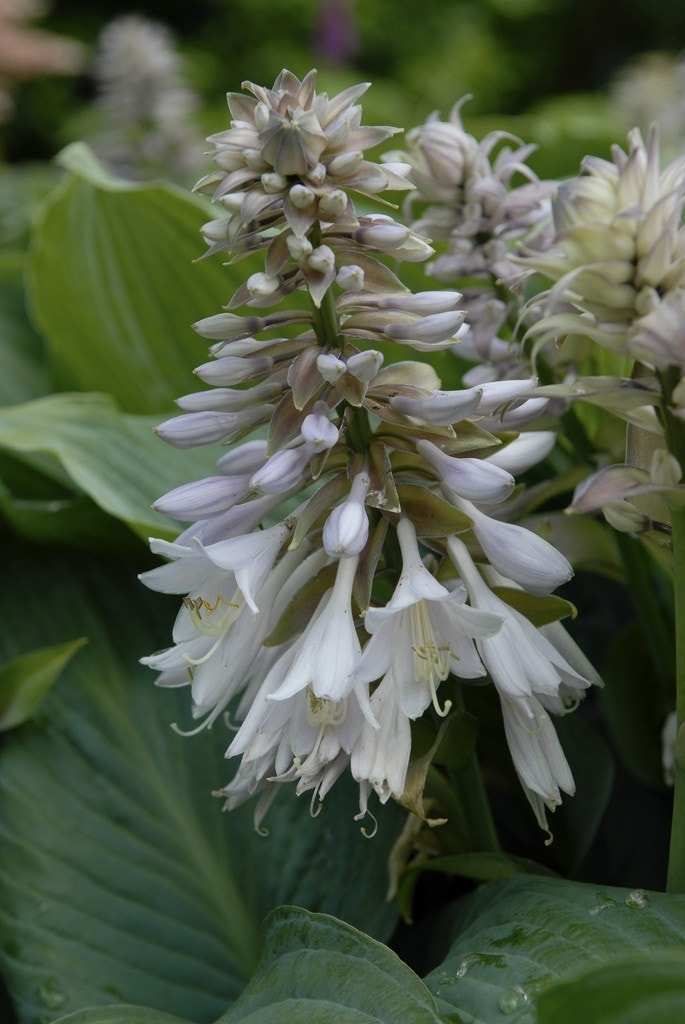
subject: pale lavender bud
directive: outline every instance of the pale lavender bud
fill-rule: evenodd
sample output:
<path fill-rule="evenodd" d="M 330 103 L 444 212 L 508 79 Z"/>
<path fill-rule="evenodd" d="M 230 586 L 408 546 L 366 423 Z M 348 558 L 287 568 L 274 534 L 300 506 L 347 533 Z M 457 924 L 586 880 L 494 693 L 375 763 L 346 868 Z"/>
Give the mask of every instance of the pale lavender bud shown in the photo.
<path fill-rule="evenodd" d="M 301 433 L 310 451 L 318 452 L 330 449 L 335 445 L 338 439 L 339 431 L 330 421 L 329 416 L 330 411 L 325 402 L 317 402 L 314 407 L 314 411 L 305 417 L 302 424 Z"/>
<path fill-rule="evenodd" d="M 343 190 L 335 189 L 320 199 L 319 206 L 319 211 L 337 218 L 344 213 L 348 204 L 348 199 L 346 194 Z"/>
<path fill-rule="evenodd" d="M 436 469 L 441 479 L 451 491 L 467 499 L 488 504 L 496 504 L 507 498 L 511 493 L 515 484 L 514 478 L 508 472 L 477 458 L 449 456 L 434 444 L 426 440 L 419 440 L 416 444 L 417 451 Z"/>
<path fill-rule="evenodd" d="M 228 386 L 246 381 L 254 375 L 267 372 L 273 367 L 273 358 L 266 356 L 256 356 L 249 358 L 226 356 L 201 365 L 195 369 L 194 373 L 202 380 L 210 384 L 221 386 Z"/>
<path fill-rule="evenodd" d="M 537 534 L 521 526 L 495 520 L 484 514 L 469 502 L 456 497 L 455 502 L 472 520 L 472 528 L 481 547 L 491 565 L 502 575 L 514 581 L 531 593 L 541 595 L 550 593 L 573 576 L 573 570 L 569 562 L 559 551 Z"/>
<path fill-rule="evenodd" d="M 312 170 L 307 173 L 307 178 L 316 186 L 322 185 L 326 178 L 327 169 L 323 163 L 319 162 Z"/>
<path fill-rule="evenodd" d="M 352 264 L 341 267 L 338 271 L 336 277 L 336 283 L 343 289 L 355 293 L 363 290 L 365 277 L 363 269 L 356 264 Z"/>
<path fill-rule="evenodd" d="M 246 338 L 265 329 L 267 325 L 263 318 L 254 316 L 243 317 L 228 312 L 201 319 L 192 326 L 201 336 L 210 340 L 232 341 Z"/>
<path fill-rule="evenodd" d="M 251 408 L 237 412 L 225 412 L 211 411 L 195 412 L 175 417 L 162 423 L 155 428 L 155 433 L 168 443 L 178 449 L 188 449 L 218 441 L 244 426 L 256 425 L 272 407 L 259 406 L 255 409 Z"/>
<path fill-rule="evenodd" d="M 316 363 L 318 371 L 325 380 L 329 383 L 334 384 L 341 378 L 346 371 L 346 363 L 331 353 L 325 353 L 317 357 Z"/>
<path fill-rule="evenodd" d="M 288 179 L 282 175 L 275 172 L 267 172 L 261 176 L 261 183 L 264 190 L 267 194 L 277 194 L 283 192 L 286 188 L 288 184 Z"/>
<path fill-rule="evenodd" d="M 322 245 L 312 250 L 307 259 L 307 265 L 313 269 L 323 274 L 330 274 L 335 267 L 335 257 L 334 253 L 330 247 L 326 245 Z"/>
<path fill-rule="evenodd" d="M 379 217 L 372 224 L 360 227 L 355 233 L 355 238 L 366 245 L 382 249 L 399 247 L 408 240 L 411 234 L 409 229 L 397 223 L 390 218 L 383 219 Z"/>
<path fill-rule="evenodd" d="M 376 376 L 382 365 L 383 361 L 383 354 L 375 350 L 367 350 L 348 357 L 347 363 L 347 369 L 349 373 L 357 379 L 365 383 L 369 382 Z"/>
<path fill-rule="evenodd" d="M 410 323 L 390 323 L 384 329 L 384 334 L 393 340 L 410 342 L 417 341 L 426 344 L 440 343 L 449 340 L 453 340 L 454 334 L 463 323 L 466 311 L 458 310 L 429 315 Z"/>
<path fill-rule="evenodd" d="M 266 462 L 267 441 L 260 439 L 244 442 L 218 459 L 217 466 L 221 473 L 234 475 L 244 473 L 252 474 Z"/>
<path fill-rule="evenodd" d="M 286 243 L 289 251 L 294 260 L 299 261 L 307 257 L 312 251 L 313 247 L 310 241 L 305 237 L 300 237 L 292 234 L 287 236 Z"/>
<path fill-rule="evenodd" d="M 435 425 L 450 425 L 468 417 L 478 408 L 482 395 L 482 387 L 456 391 L 434 391 L 429 396 L 418 398 L 406 396 L 396 396 L 390 399 L 390 406 L 397 411 Z"/>
<path fill-rule="evenodd" d="M 281 393 L 282 388 L 278 383 L 268 381 L 260 385 L 247 389 L 217 388 L 180 397 L 176 400 L 176 404 L 186 412 L 214 411 L 227 412 L 235 412 L 256 405 L 274 398 Z"/>
<path fill-rule="evenodd" d="M 556 438 L 555 431 L 532 431 L 520 435 L 505 446 L 486 458 L 487 462 L 506 470 L 514 476 L 524 472 L 545 458 L 553 448 Z"/>
<path fill-rule="evenodd" d="M 290 189 L 289 198 L 295 208 L 303 210 L 307 209 L 313 205 L 316 199 L 316 195 L 312 190 L 301 184 L 297 184 Z"/>
<path fill-rule="evenodd" d="M 253 113 L 254 123 L 257 131 L 263 131 L 266 127 L 269 121 L 270 110 L 269 105 L 261 101 L 256 104 Z M 242 88 L 249 88 L 249 83 L 243 83 Z"/>
<path fill-rule="evenodd" d="M 153 505 L 157 510 L 174 518 L 184 521 L 192 521 L 215 516 L 229 509 L 248 495 L 250 478 L 246 473 L 235 477 L 217 476 L 181 485 L 159 498 Z"/>
<path fill-rule="evenodd" d="M 311 456 L 310 450 L 304 444 L 294 448 L 281 450 L 269 458 L 265 465 L 252 476 L 249 482 L 250 490 L 263 494 L 272 494 L 284 492 L 300 483 L 303 475 L 303 471 Z"/>
<path fill-rule="evenodd" d="M 478 386 L 482 392 L 481 400 L 478 409 L 478 414 L 489 415 L 508 403 L 522 397 L 537 385 L 536 377 L 525 380 L 500 380 L 483 383 Z"/>
<path fill-rule="evenodd" d="M 450 290 L 442 291 L 426 291 L 405 294 L 401 293 L 387 295 L 380 298 L 375 303 L 379 309 L 397 309 L 417 314 L 421 316 L 450 312 L 455 309 L 462 296 L 461 292 Z"/>
<path fill-rule="evenodd" d="M 347 499 L 335 508 L 326 520 L 323 531 L 323 545 L 327 553 L 333 557 L 349 557 L 359 554 L 366 545 L 369 531 L 369 523 L 365 508 L 365 500 L 370 484 L 370 476 L 363 471 L 355 476 Z"/>
<path fill-rule="evenodd" d="M 328 166 L 328 172 L 330 176 L 337 177 L 347 177 L 358 170 L 363 160 L 363 151 L 346 151 L 330 159 Z"/>
<path fill-rule="evenodd" d="M 277 276 L 272 276 L 263 272 L 257 272 L 248 278 L 246 284 L 250 294 L 254 297 L 259 297 L 271 295 L 279 289 L 282 280 Z"/>

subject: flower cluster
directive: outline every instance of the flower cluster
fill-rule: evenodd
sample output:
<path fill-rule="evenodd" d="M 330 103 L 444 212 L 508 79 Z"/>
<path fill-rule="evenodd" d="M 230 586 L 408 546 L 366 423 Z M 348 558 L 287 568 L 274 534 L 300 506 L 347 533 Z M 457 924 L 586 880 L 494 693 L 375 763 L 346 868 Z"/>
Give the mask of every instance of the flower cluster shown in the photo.
<path fill-rule="evenodd" d="M 402 798 L 411 754 L 411 723 L 423 715 L 448 715 L 454 681 L 490 677 L 500 696 L 512 759 L 540 824 L 574 784 L 549 716 L 566 711 L 598 677 L 557 622 L 539 629 L 498 594 L 547 595 L 572 575 L 569 562 L 544 539 L 507 519 L 506 508 L 518 474 L 546 456 L 555 440 L 551 431 L 521 431 L 547 403 L 527 396 L 533 380 L 497 381 L 445 391 L 429 356 L 454 344 L 463 330 L 461 295 L 452 290 L 409 292 L 384 259 L 415 261 L 433 253 L 425 238 L 385 214 L 358 213 L 352 199 L 410 187 L 404 162 L 371 163 L 363 151 L 393 134 L 394 128 L 364 128 L 357 100 L 365 85 L 331 98 L 316 91 L 313 71 L 301 81 L 285 70 L 270 89 L 248 84 L 251 96 L 230 95 L 231 128 L 213 137 L 217 169 L 197 186 L 223 207 L 226 214 L 203 228 L 210 251 L 227 251 L 234 259 L 263 250 L 265 269 L 252 272 L 224 311 L 195 325 L 213 344 L 210 359 L 195 371 L 210 388 L 177 400 L 182 412 L 157 428 L 163 439 L 180 448 L 223 442 L 215 475 L 177 488 L 160 498 L 156 508 L 190 524 L 173 543 L 151 542 L 167 562 L 142 576 L 152 589 L 184 595 L 170 649 L 146 658 L 164 686 L 190 685 L 198 729 L 210 724 L 229 708 L 239 727 L 226 753 L 241 758 L 236 775 L 221 791 L 229 808 L 261 793 L 255 816 L 258 826 L 278 789 L 290 781 L 316 805 L 346 769 L 359 784 L 361 816 L 373 790 L 382 802 Z"/>
<path fill-rule="evenodd" d="M 602 507 L 613 526 L 625 531 L 669 530 L 667 508 L 634 496 L 672 491 L 682 477 L 681 452 L 668 451 L 680 428 L 672 421 L 685 419 L 685 229 L 681 223 L 685 202 L 685 157 L 680 157 L 661 171 L 657 131 L 654 127 L 645 143 L 637 128 L 629 133 L 627 152 L 614 145 L 611 162 L 591 156 L 584 160 L 581 175 L 561 185 L 553 199 L 554 237 L 547 251 L 522 256 L 519 263 L 548 277 L 552 286 L 531 300 L 538 317 L 529 332 L 538 345 L 562 339 L 584 339 L 636 363 L 630 380 L 618 378 L 577 380 L 566 389 L 570 397 L 585 397 L 594 391 L 593 402 L 626 418 L 633 426 L 624 467 L 610 466 L 582 485 L 575 497 L 573 508 L 578 512 Z"/>
<path fill-rule="evenodd" d="M 518 315 L 518 304 L 509 289 L 517 284 L 522 272 L 511 260 L 512 244 L 525 238 L 529 244 L 545 244 L 550 218 L 549 196 L 555 184 L 539 180 L 525 162 L 535 148 L 502 131 L 492 131 L 479 141 L 463 129 L 461 109 L 468 96 L 456 103 L 444 122 L 435 111 L 424 124 L 407 133 L 407 152 L 391 156 L 407 160 L 416 189 L 407 200 L 406 208 L 409 216 L 420 206 L 420 217 L 412 222 L 413 229 L 447 245 L 447 251 L 436 257 L 428 266 L 428 274 L 445 282 L 464 284 L 464 298 L 468 308 L 469 333 L 463 340 L 463 354 L 491 364 L 504 363 L 508 367 L 519 351 L 497 335 L 509 317 Z M 524 184 L 511 185 L 514 178 L 523 179 Z"/>

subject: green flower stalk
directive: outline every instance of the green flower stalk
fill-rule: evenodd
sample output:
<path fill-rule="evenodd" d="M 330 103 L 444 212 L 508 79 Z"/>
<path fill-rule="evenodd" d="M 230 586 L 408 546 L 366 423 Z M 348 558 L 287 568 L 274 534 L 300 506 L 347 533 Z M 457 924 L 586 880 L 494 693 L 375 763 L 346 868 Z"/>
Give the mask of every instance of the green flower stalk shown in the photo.
<path fill-rule="evenodd" d="M 363 151 L 394 134 L 396 129 L 361 125 L 360 85 L 331 98 L 316 91 L 314 71 L 301 80 L 283 70 L 270 90 L 248 83 L 249 96 L 230 94 L 231 128 L 212 137 L 216 169 L 196 186 L 222 206 L 225 214 L 202 228 L 211 252 L 228 252 L 232 259 L 263 251 L 264 268 L 249 275 L 224 310 L 195 326 L 212 343 L 211 359 L 195 371 L 210 389 L 178 399 L 183 413 L 157 428 L 163 439 L 183 449 L 223 441 L 215 475 L 175 489 L 158 500 L 157 508 L 190 524 L 173 543 L 152 541 L 153 549 L 169 561 L 142 576 L 149 587 L 184 596 L 170 649 L 145 659 L 166 686 L 190 685 L 199 730 L 213 722 L 229 707 L 239 727 L 226 753 L 242 758 L 236 776 L 220 791 L 229 809 L 258 793 L 257 827 L 279 788 L 292 781 L 298 793 L 311 792 L 313 813 L 342 772 L 349 770 L 359 784 L 360 817 L 367 813 L 370 794 L 402 801 L 411 753 L 411 723 L 427 713 L 445 717 L 453 703 L 443 688 L 449 676 L 465 681 L 490 675 L 501 699 L 515 766 L 541 826 L 573 782 L 548 714 L 563 714 L 598 678 L 561 628 L 539 630 L 493 595 L 490 583 L 545 596 L 571 576 L 571 565 L 550 545 L 523 527 L 494 518 L 515 487 L 514 477 L 549 451 L 549 432 L 518 435 L 518 425 L 539 412 L 541 400 L 527 398 L 530 381 L 498 381 L 465 390 L 444 391 L 429 356 L 456 343 L 465 322 L 458 291 L 409 291 L 386 263 L 425 260 L 433 251 L 426 239 L 385 213 L 358 213 L 355 200 L 411 187 L 404 162 L 368 162 Z M 421 356 L 384 364 L 382 350 Z"/>

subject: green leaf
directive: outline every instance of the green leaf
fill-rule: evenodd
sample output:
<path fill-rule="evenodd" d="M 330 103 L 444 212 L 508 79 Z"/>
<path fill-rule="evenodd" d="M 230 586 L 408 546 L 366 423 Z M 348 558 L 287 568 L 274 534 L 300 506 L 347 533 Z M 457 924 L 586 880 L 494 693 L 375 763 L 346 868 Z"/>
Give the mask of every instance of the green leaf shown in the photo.
<path fill-rule="evenodd" d="M 537 627 L 558 621 L 563 618 L 567 617 L 576 618 L 577 610 L 572 603 L 555 595 L 536 596 L 519 589 L 504 587 L 492 587 L 493 591 L 502 600 L 525 616 Z"/>
<path fill-rule="evenodd" d="M 179 451 L 161 441 L 152 430 L 158 419 L 123 414 L 105 394 L 55 394 L 15 407 L 0 409 L 0 448 L 23 459 L 60 483 L 71 480 L 76 491 L 86 494 L 105 512 L 126 524 L 143 539 L 151 535 L 166 538 L 176 535 L 179 529 L 172 521 L 151 508 L 152 502 L 169 488 L 213 472 L 215 453 L 204 449 L 190 453 Z"/>
<path fill-rule="evenodd" d="M 231 1010 L 220 1019 L 220 1024 L 282 1024 L 285 1020 L 304 1024 L 372 1024 L 439 1024 L 443 1020 L 437 1013 L 434 1000 L 418 977 L 386 947 L 351 927 L 333 918 L 291 907 L 283 907 L 270 914 L 265 923 L 266 946 L 257 972 L 244 993 Z"/>
<path fill-rule="evenodd" d="M 206 249 L 198 229 L 211 215 L 206 203 L 167 183 L 131 184 L 105 173 L 83 144 L 76 144 L 62 153 L 61 162 L 71 170 L 46 203 L 36 228 L 27 271 L 33 316 L 45 335 L 60 390 L 109 391 L 127 412 L 149 413 L 167 410 L 178 395 L 197 390 L 190 370 L 205 359 L 207 344 L 192 331 L 191 323 L 219 311 L 246 276 L 245 264 L 230 269 L 211 259 L 194 263 Z"/>
<path fill-rule="evenodd" d="M 574 882 L 548 877 L 519 876 L 506 881 L 492 883 L 460 902 L 452 920 L 453 943 L 443 963 L 424 979 L 445 1014 L 456 1009 L 464 1024 L 498 1024 L 505 1021 L 533 1024 L 560 1024 L 561 1017 L 537 1017 L 538 997 L 555 983 L 577 977 L 578 973 L 636 953 L 675 948 L 681 952 L 685 939 L 685 897 Z M 573 1024 L 587 1024 L 594 1019 L 578 1013 Z"/>
<path fill-rule="evenodd" d="M 591 970 L 576 979 L 553 987 L 540 995 L 538 1019 L 539 1024 L 609 1024 L 681 1024 L 685 1017 L 685 952 L 679 950 L 637 956 Z"/>
<path fill-rule="evenodd" d="M 48 375 L 44 363 L 43 343 L 31 326 L 26 313 L 23 277 L 25 258 L 23 253 L 1 252 L 0 257 L 0 363 L 2 370 L 0 377 L 0 406 L 26 401 L 47 393 L 49 389 Z"/>
<path fill-rule="evenodd" d="M 59 675 L 74 655 L 86 642 L 85 637 L 73 641 L 39 649 L 20 656 L 11 660 L 0 667 L 0 731 L 8 730 L 25 722 L 33 715 Z"/>
<path fill-rule="evenodd" d="M 100 1007 L 90 1008 L 60 1017 L 53 1024 L 189 1024 L 188 1020 L 140 1006 L 102 1006 Z"/>
<path fill-rule="evenodd" d="M 387 807 L 374 841 L 365 840 L 354 821 L 359 792 L 349 776 L 339 779 L 316 820 L 310 819 L 309 806 L 286 787 L 268 813 L 269 837 L 255 833 L 250 804 L 226 815 L 210 792 L 234 774 L 223 758 L 231 736 L 222 724 L 189 739 L 176 735 L 168 723 L 190 721 L 190 698 L 186 689 L 156 689 L 152 672 L 138 664 L 139 657 L 168 644 L 177 602 L 148 592 L 135 579 L 136 566 L 119 558 L 70 557 L 24 548 L 14 542 L 1 549 L 4 588 L 0 594 L 0 654 L 10 660 L 29 648 L 59 643 L 76 632 L 89 637 L 89 645 L 70 663 L 32 721 L 6 735 L 0 757 L 0 965 L 21 1024 L 40 1024 L 49 1009 L 65 1014 L 98 1004 L 137 1004 L 197 1021 L 213 1021 L 241 992 L 257 964 L 261 943 L 258 923 L 271 908 L 289 902 L 340 916 L 385 939 L 398 917 L 385 900 L 388 853 L 402 824 L 400 811 Z"/>

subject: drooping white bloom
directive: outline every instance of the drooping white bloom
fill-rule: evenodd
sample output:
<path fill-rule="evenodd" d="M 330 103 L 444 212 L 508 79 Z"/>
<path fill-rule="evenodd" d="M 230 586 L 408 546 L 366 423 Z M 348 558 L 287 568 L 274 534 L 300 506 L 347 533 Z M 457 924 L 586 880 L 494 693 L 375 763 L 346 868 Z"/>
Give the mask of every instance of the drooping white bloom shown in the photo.
<path fill-rule="evenodd" d="M 544 806 L 552 810 L 561 802 L 560 790 L 573 794 L 573 780 L 548 713 L 564 714 L 569 703 L 579 700 L 589 686 L 600 682 L 598 676 L 560 624 L 555 623 L 553 628 L 538 629 L 526 618 L 495 595 L 480 576 L 463 541 L 451 537 L 447 543 L 449 554 L 466 586 L 472 606 L 501 614 L 503 618 L 502 627 L 496 635 L 475 640 L 478 652 L 501 698 L 507 738 L 516 770 L 541 826 L 547 828 Z"/>
<path fill-rule="evenodd" d="M 361 648 L 355 627 L 351 604 L 352 588 L 358 562 L 358 555 L 339 560 L 334 587 L 321 600 L 314 616 L 296 643 L 292 660 L 281 676 L 280 685 L 271 695 L 271 700 L 282 701 L 309 688 L 315 698 L 328 700 L 334 704 L 345 699 L 356 688 L 353 676 L 361 654 Z"/>
<path fill-rule="evenodd" d="M 391 672 L 403 713 L 409 718 L 416 719 L 432 702 L 440 714 L 445 714 L 438 701 L 437 689 L 451 672 L 463 678 L 475 678 L 483 675 L 485 671 L 474 646 L 474 638 L 493 635 L 501 626 L 500 616 L 466 606 L 464 590 L 449 591 L 438 582 L 422 563 L 413 525 L 409 519 L 401 518 L 397 531 L 403 556 L 402 572 L 392 597 L 386 606 L 369 608 L 365 615 L 365 628 L 371 635 L 355 673 L 357 681 L 366 682 L 382 677 Z"/>

